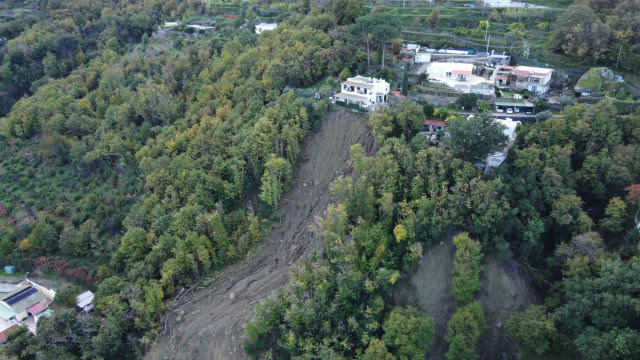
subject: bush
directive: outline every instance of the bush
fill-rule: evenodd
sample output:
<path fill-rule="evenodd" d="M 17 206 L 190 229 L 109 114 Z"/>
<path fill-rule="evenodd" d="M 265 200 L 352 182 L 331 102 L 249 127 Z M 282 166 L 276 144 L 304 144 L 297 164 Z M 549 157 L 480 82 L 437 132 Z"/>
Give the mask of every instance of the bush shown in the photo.
<path fill-rule="evenodd" d="M 76 297 L 79 293 L 79 289 L 75 286 L 69 285 L 64 288 L 58 291 L 54 299 L 55 304 L 61 306 L 70 307 L 74 307 L 76 303 Z"/>
<path fill-rule="evenodd" d="M 547 110 L 545 111 L 544 111 L 535 115 L 536 121 L 540 122 L 545 121 L 550 118 L 553 117 L 553 113 L 551 111 Z"/>
<path fill-rule="evenodd" d="M 461 27 L 457 27 L 454 29 L 454 33 L 461 35 L 467 35 L 469 31 L 468 30 L 467 28 Z"/>
<path fill-rule="evenodd" d="M 401 308 L 396 306 L 391 312 L 383 327 L 385 333 L 382 338 L 383 342 L 391 349 L 395 350 L 401 359 L 421 359 L 425 357 L 435 338 L 435 324 L 433 318 L 422 314 L 414 307 Z"/>

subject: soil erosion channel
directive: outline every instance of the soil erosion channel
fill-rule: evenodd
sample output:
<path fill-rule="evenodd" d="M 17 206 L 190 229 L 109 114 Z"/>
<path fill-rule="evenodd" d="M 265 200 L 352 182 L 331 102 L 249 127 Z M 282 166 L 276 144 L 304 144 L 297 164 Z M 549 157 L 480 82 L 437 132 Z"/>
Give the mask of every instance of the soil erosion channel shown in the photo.
<path fill-rule="evenodd" d="M 350 145 L 361 143 L 368 155 L 375 151 L 375 141 L 366 126 L 366 116 L 341 109 L 328 114 L 318 133 L 311 136 L 304 146 L 302 163 L 296 174 L 292 187 L 283 201 L 281 223 L 272 230 L 270 237 L 263 245 L 259 252 L 246 260 L 230 266 L 221 272 L 216 282 L 210 287 L 194 291 L 180 300 L 184 305 L 168 314 L 167 321 L 167 330 L 145 357 L 150 360 L 163 359 L 243 359 L 243 325 L 251 315 L 252 307 L 276 290 L 287 284 L 291 267 L 302 256 L 308 255 L 315 246 L 314 234 L 309 228 L 326 209 L 330 199 L 329 184 L 340 175 L 349 174 L 351 170 L 347 163 Z"/>

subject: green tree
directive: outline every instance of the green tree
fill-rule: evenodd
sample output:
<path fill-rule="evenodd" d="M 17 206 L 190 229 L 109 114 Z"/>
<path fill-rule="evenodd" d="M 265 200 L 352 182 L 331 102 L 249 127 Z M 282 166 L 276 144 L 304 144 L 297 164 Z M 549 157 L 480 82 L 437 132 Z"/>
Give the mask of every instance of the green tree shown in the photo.
<path fill-rule="evenodd" d="M 396 307 L 391 312 L 388 318 L 383 325 L 384 334 L 382 340 L 397 354 L 399 359 L 405 360 L 414 359 L 421 359 L 425 357 L 435 338 L 435 324 L 433 318 L 423 315 L 414 307 Z"/>
<path fill-rule="evenodd" d="M 570 339 L 556 328 L 557 316 L 551 314 L 547 314 L 544 307 L 540 306 L 530 306 L 523 312 L 519 312 L 514 314 L 505 321 L 505 329 L 510 336 L 515 340 L 518 351 L 518 358 L 524 360 L 534 360 L 543 359 L 552 360 L 573 359 L 574 351 Z"/>
<path fill-rule="evenodd" d="M 474 293 L 481 289 L 480 274 L 483 268 L 481 263 L 483 256 L 481 250 L 481 246 L 479 242 L 470 238 L 468 233 L 461 233 L 453 238 L 453 242 L 456 247 L 453 264 L 452 295 L 455 299 L 465 303 L 469 303 L 473 301 Z"/>
<path fill-rule="evenodd" d="M 291 167 L 289 163 L 286 159 L 280 158 L 272 154 L 270 159 L 265 163 L 265 170 L 262 179 L 260 198 L 269 205 L 276 209 L 278 205 L 283 192 L 291 179 Z"/>
<path fill-rule="evenodd" d="M 409 85 L 408 80 L 408 66 L 405 66 L 402 84 L 402 94 L 407 97 Z"/>
<path fill-rule="evenodd" d="M 397 358 L 392 354 L 391 354 L 382 340 L 375 339 L 370 342 L 363 355 L 358 359 L 363 360 L 394 360 Z"/>
<path fill-rule="evenodd" d="M 605 217 L 600 220 L 600 226 L 607 231 L 613 234 L 617 234 L 622 232 L 624 230 L 623 225 L 627 217 L 626 204 L 622 199 L 618 197 L 613 197 L 609 202 L 605 210 Z"/>
<path fill-rule="evenodd" d="M 478 302 L 471 303 L 457 308 L 448 323 L 447 332 L 445 339 L 449 345 L 449 348 L 445 355 L 448 360 L 473 360 L 478 359 L 478 340 L 487 328 L 486 322 L 482 308 Z"/>
<path fill-rule="evenodd" d="M 563 329 L 572 338 L 580 353 L 582 358 L 587 360 L 606 359 L 631 359 L 640 357 L 640 332 L 637 326 L 640 316 L 636 310 L 640 305 L 640 300 L 635 289 L 640 285 L 640 258 L 634 257 L 625 262 L 616 258 L 603 260 L 594 277 L 575 276 L 563 280 L 564 297 L 568 300 L 556 310 L 555 314 L 559 316 Z"/>
<path fill-rule="evenodd" d="M 437 9 L 433 9 L 435 10 L 432 10 L 428 18 L 428 22 L 431 27 L 436 28 L 438 27 L 440 20 L 440 11 Z"/>
<path fill-rule="evenodd" d="M 503 132 L 504 127 L 493 120 L 490 114 L 480 114 L 464 119 L 460 119 L 456 118 L 449 122 L 447 129 L 449 137 L 445 139 L 445 143 L 451 148 L 455 155 L 466 161 L 473 162 L 483 160 L 489 155 L 503 149 L 507 141 L 507 137 Z"/>
<path fill-rule="evenodd" d="M 428 103 L 423 106 L 423 112 L 426 118 L 431 119 L 433 118 L 435 110 L 435 108 L 432 104 Z"/>
<path fill-rule="evenodd" d="M 385 66 L 385 53 L 386 43 L 391 39 L 395 38 L 399 33 L 399 28 L 396 17 L 390 14 L 385 12 L 386 13 L 375 13 L 371 14 L 372 20 L 375 24 L 374 28 L 372 29 L 372 33 L 375 39 L 379 40 L 381 51 L 381 64 L 383 69 Z"/>
<path fill-rule="evenodd" d="M 57 305 L 68 307 L 74 307 L 76 304 L 76 296 L 78 295 L 79 291 L 77 287 L 72 285 L 68 285 L 64 288 L 59 290 L 56 294 L 54 301 Z"/>
<path fill-rule="evenodd" d="M 468 94 L 464 93 L 466 94 L 461 94 L 456 101 L 456 104 L 463 109 L 470 110 L 477 105 L 477 102 L 478 98 L 477 94 L 470 93 Z"/>

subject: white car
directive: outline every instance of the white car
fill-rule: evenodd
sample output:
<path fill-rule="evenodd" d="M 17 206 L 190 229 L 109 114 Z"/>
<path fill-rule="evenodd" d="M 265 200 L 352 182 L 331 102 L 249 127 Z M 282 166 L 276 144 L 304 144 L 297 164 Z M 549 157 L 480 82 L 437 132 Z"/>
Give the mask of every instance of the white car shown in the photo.
<path fill-rule="evenodd" d="M 515 113 L 514 112 L 513 108 L 507 108 L 506 111 L 506 113 L 511 114 Z"/>

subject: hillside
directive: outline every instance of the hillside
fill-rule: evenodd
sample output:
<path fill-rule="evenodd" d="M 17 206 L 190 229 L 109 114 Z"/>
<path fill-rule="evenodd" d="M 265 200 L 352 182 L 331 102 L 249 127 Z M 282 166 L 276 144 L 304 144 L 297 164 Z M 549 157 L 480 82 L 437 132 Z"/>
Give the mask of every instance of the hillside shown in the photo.
<path fill-rule="evenodd" d="M 0 261 L 16 282 L 28 276 L 53 288 L 57 295 L 25 312 L 0 301 L 0 360 L 71 359 L 425 359 L 640 359 L 638 303 L 639 236 L 635 215 L 640 203 L 640 109 L 637 105 L 640 1 L 566 0 L 515 2 L 360 0 L 242 2 L 129 0 L 117 1 L 17 0 L 0 3 Z M 547 94 L 514 86 L 464 94 L 429 77 L 427 65 L 414 64 L 409 42 L 432 48 L 457 48 L 474 54 L 488 49 L 513 55 L 512 63 L 554 68 Z M 487 81 L 496 68 L 477 60 L 455 75 L 458 82 L 472 75 Z M 518 98 L 528 109 L 513 121 L 503 119 L 520 110 L 495 108 L 497 97 Z M 95 294 L 92 312 L 77 311 L 74 296 L 89 289 Z M 255 31 L 259 23 L 270 23 L 268 31 Z M 513 74 L 512 81 L 531 82 Z"/>

